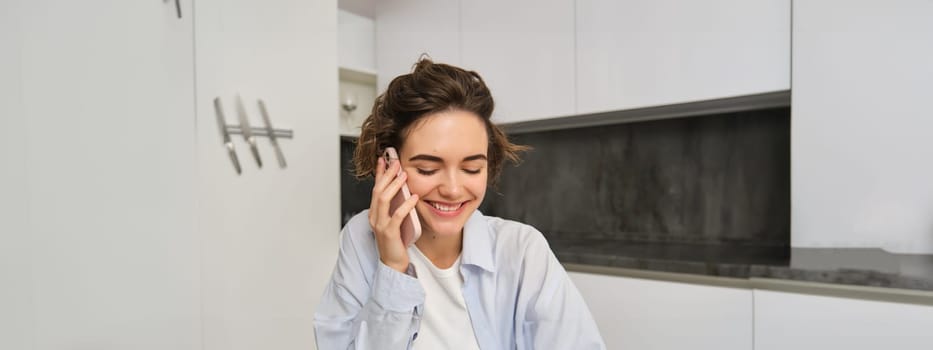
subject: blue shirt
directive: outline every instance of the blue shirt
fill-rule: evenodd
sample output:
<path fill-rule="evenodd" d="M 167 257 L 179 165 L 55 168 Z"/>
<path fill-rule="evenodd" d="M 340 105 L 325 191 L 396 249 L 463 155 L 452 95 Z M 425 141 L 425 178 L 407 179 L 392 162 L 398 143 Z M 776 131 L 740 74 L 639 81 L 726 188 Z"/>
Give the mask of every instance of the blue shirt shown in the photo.
<path fill-rule="evenodd" d="M 565 350 L 606 349 L 597 327 L 583 299 L 550 249 L 543 235 L 531 226 L 495 217 L 488 217 L 475 210 L 464 226 L 461 272 L 464 278 L 463 296 L 480 349 L 556 349 Z M 320 350 L 345 349 L 409 349 L 416 340 L 424 310 L 425 292 L 416 278 L 418 272 L 401 273 L 380 262 L 377 245 L 368 221 L 368 210 L 351 218 L 341 233 L 338 261 L 314 317 L 314 323 L 317 345 Z"/>

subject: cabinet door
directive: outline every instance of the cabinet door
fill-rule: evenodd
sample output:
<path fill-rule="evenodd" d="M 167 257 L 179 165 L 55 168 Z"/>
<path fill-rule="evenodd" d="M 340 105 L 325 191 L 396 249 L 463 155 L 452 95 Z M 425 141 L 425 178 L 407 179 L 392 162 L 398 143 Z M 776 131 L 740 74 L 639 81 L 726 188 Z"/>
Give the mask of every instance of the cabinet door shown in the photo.
<path fill-rule="evenodd" d="M 928 349 L 933 345 L 933 307 L 929 306 L 807 295 L 779 292 L 754 290 L 755 314 L 755 350 L 788 349 L 812 350 L 823 349 L 897 349 L 901 350 Z"/>
<path fill-rule="evenodd" d="M 476 70 L 484 79 L 491 90 L 496 101 L 494 122 L 505 123 L 572 115 L 575 107 L 574 52 L 574 0 L 516 1 L 506 1 L 482 0 L 478 1 L 463 1 L 461 6 L 462 50 L 462 63 L 465 68 Z"/>
<path fill-rule="evenodd" d="M 26 120 L 23 114 L 21 78 L 21 58 L 22 30 L 20 10 L 22 0 L 4 2 L 4 9 L 0 14 L 0 44 L 4 48 L 0 58 L 0 287 L 0 337 L 0 349 L 27 349 L 32 346 L 33 314 L 29 303 L 32 297 L 30 262 L 30 240 L 26 207 L 28 200 L 26 157 Z"/>
<path fill-rule="evenodd" d="M 751 290 L 688 284 L 571 272 L 570 276 L 583 296 L 599 327 L 608 349 L 680 349 L 747 350 L 752 349 L 752 294 Z"/>
<path fill-rule="evenodd" d="M 834 0 L 830 1 L 798 1 L 794 3 L 794 30 L 791 144 L 791 174 L 792 242 L 797 247 L 882 247 L 891 251 L 915 254 L 933 254 L 933 238 L 930 215 L 933 211 L 933 144 L 930 132 L 933 128 L 929 100 L 933 82 L 933 1 L 904 0 L 891 3 Z"/>
<path fill-rule="evenodd" d="M 337 95 L 336 1 L 301 1 L 205 0 L 196 2 L 198 151 L 199 159 L 199 232 L 202 238 L 204 345 L 205 350 L 314 349 L 313 314 L 336 260 L 339 225 L 339 142 L 336 107 Z M 280 169 L 273 147 L 267 138 L 259 138 L 257 144 L 263 167 L 259 168 L 242 136 L 232 135 L 243 174 L 236 174 L 221 139 L 212 99 L 220 96 L 228 124 L 238 125 L 236 95 L 240 95 L 251 125 L 263 126 L 257 100 L 263 99 L 274 127 L 294 130 L 294 138 L 278 140 L 288 167 Z"/>
<path fill-rule="evenodd" d="M 790 0 L 771 0 L 755 1 L 733 0 L 696 1 L 682 0 L 577 0 L 576 5 L 577 51 L 577 112 L 581 114 L 703 100 L 790 89 Z"/>
<path fill-rule="evenodd" d="M 428 53 L 435 62 L 460 65 L 460 41 L 459 0 L 386 0 L 377 2 L 378 9 L 376 13 L 376 40 L 377 94 L 383 93 L 391 80 L 399 75 L 409 73 L 422 53 Z"/>
<path fill-rule="evenodd" d="M 181 1 L 183 18 L 177 18 L 175 1 L 100 1 L 41 0 L 21 2 L 15 14 L 23 24 L 20 65 L 23 110 L 16 124 L 24 150 L 25 187 L 25 233 L 18 269 L 29 272 L 27 286 L 16 285 L 12 288 L 29 288 L 31 317 L 18 321 L 29 330 L 33 349 L 200 349 L 199 265 L 194 209 L 195 134 L 191 0 Z"/>

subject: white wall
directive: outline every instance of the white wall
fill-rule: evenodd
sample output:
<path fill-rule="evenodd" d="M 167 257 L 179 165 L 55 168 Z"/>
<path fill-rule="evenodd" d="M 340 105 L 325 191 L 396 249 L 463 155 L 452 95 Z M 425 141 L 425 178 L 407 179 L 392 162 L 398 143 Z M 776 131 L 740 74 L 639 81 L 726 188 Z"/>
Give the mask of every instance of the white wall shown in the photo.
<path fill-rule="evenodd" d="M 930 103 L 933 79 L 933 0 L 900 0 L 895 2 L 828 0 L 824 1 L 796 1 L 793 8 L 792 151 L 792 245 L 798 247 L 882 247 L 894 252 L 913 253 L 933 253 L 933 115 Z"/>
<path fill-rule="evenodd" d="M 375 22 L 370 18 L 365 17 L 343 10 L 338 10 L 338 15 L 337 19 L 338 27 L 338 62 L 339 66 L 360 70 L 375 71 Z"/>

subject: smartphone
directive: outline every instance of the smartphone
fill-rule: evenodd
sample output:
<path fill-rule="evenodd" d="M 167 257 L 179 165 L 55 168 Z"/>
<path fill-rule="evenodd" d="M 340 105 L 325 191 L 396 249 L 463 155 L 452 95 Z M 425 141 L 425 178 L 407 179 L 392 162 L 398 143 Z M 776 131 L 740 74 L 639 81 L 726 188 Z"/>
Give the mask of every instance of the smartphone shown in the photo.
<path fill-rule="evenodd" d="M 408 247 L 418 240 L 421 234 L 421 228 L 419 219 L 416 210 L 413 208 L 403 221 L 401 227 L 401 238 L 404 245 Z M 389 214 L 393 215 L 398 208 L 407 200 L 411 197 L 411 193 L 407 183 L 403 183 L 401 188 L 391 200 Z M 384 153 L 385 162 L 387 170 L 392 161 L 398 162 L 399 158 L 396 150 L 392 147 L 388 147 Z M 401 174 L 401 167 L 398 173 L 395 174 L 393 178 Z"/>

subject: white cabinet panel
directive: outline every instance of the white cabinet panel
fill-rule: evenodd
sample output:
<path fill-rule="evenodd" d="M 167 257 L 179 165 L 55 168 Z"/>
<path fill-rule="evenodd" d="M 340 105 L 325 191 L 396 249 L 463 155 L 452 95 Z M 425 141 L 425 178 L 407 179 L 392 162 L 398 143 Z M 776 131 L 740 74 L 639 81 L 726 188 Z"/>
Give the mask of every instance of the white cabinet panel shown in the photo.
<path fill-rule="evenodd" d="M 844 349 L 854 350 L 867 349 L 896 349 L 900 350 L 929 349 L 933 344 L 933 307 L 927 306 L 798 294 L 779 292 L 754 290 L 755 310 L 755 350 L 797 349 L 801 350 Z"/>
<path fill-rule="evenodd" d="M 410 73 L 413 66 L 422 53 L 427 53 L 437 62 L 457 65 L 461 64 L 460 37 L 459 0 L 386 0 L 378 2 L 378 8 L 375 20 L 376 24 L 376 63 L 378 75 L 377 94 L 383 93 L 391 80 L 402 74 Z"/>
<path fill-rule="evenodd" d="M 752 349 L 752 291 L 748 290 L 639 279 L 571 272 L 570 276 L 583 296 L 599 327 L 608 349 L 676 349 L 747 350 Z"/>
<path fill-rule="evenodd" d="M 373 19 L 342 10 L 338 10 L 338 66 L 352 69 L 371 72 L 375 71 L 375 23 Z"/>
<path fill-rule="evenodd" d="M 902 253 L 933 254 L 933 180 L 933 139 L 929 136 L 933 127 L 929 99 L 933 81 L 933 1 L 901 0 L 892 3 L 832 0 L 828 1 L 799 1 L 794 3 L 794 28 L 792 112 L 792 245 L 802 247 L 879 247 Z"/>
<path fill-rule="evenodd" d="M 0 349 L 28 349 L 32 347 L 34 319 L 30 302 L 32 296 L 29 235 L 26 206 L 28 201 L 26 158 L 26 120 L 23 115 L 21 76 L 21 32 L 20 8 L 22 0 L 4 2 L 4 9 L 0 14 L 0 44 L 4 50 L 0 57 L 0 311 Z"/>
<path fill-rule="evenodd" d="M 29 308 L 34 318 L 19 321 L 31 323 L 32 349 L 200 349 L 199 275 L 194 210 L 195 131 L 194 127 L 193 38 L 190 0 L 182 2 L 184 18 L 177 18 L 174 1 L 22 1 L 16 14 L 23 23 L 21 74 L 23 111 L 18 132 L 25 132 L 25 156 L 28 239 L 20 242 L 28 246 L 28 258 L 16 268 L 31 271 Z"/>
<path fill-rule="evenodd" d="M 466 68 L 477 71 L 485 80 L 497 102 L 493 120 L 498 123 L 505 123 L 572 115 L 574 111 L 574 0 L 556 0 L 534 1 L 530 0 L 506 1 L 483 0 L 479 1 L 463 1 L 461 7 L 462 64 Z"/>
<path fill-rule="evenodd" d="M 578 0 L 576 4 L 577 100 L 577 113 L 590 113 L 695 101 L 790 89 L 790 0 L 770 0 L 756 1 L 734 0 L 695 1 L 683 0 Z"/>
<path fill-rule="evenodd" d="M 199 175 L 198 228 L 202 236 L 204 339 L 204 350 L 314 349 L 313 314 L 336 259 L 339 224 L 339 140 L 336 114 L 337 88 L 336 1 L 300 1 L 204 0 L 197 2 L 197 95 Z M 237 175 L 222 143 L 215 117 L 213 98 L 221 97 L 228 124 L 238 124 L 235 97 L 240 94 L 251 125 L 263 126 L 257 100 L 263 99 L 275 127 L 294 130 L 294 139 L 279 139 L 288 168 L 279 168 L 273 148 L 268 139 L 259 137 L 258 146 L 263 165 L 260 170 L 241 135 L 232 136 L 244 173 Z"/>

